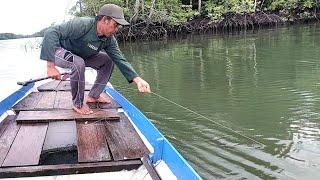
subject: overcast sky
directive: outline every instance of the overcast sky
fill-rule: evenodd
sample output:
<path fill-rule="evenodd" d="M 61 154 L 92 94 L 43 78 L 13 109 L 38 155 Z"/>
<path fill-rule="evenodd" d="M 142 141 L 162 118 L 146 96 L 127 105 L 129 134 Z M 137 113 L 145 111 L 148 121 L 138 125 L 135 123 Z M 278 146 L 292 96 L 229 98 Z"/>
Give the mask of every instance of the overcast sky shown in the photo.
<path fill-rule="evenodd" d="M 50 26 L 53 23 L 60 23 L 64 20 L 66 20 L 71 17 L 68 13 L 70 8 L 75 4 L 76 0 L 0 0 L 0 33 L 11 33 L 28 35 L 39 31 L 46 27 Z"/>

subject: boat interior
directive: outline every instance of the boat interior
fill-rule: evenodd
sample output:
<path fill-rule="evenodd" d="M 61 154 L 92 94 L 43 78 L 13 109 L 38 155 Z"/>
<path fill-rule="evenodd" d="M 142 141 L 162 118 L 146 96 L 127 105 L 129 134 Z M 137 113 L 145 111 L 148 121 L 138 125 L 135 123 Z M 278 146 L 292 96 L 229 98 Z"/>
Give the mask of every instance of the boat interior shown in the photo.
<path fill-rule="evenodd" d="M 1 121 L 0 128 L 0 178 L 52 176 L 75 175 L 81 174 L 86 176 L 96 174 L 122 172 L 119 176 L 123 179 L 143 179 L 147 177 L 153 179 L 160 179 L 148 157 L 150 150 L 142 139 L 134 125 L 126 115 L 119 104 L 106 94 L 103 95 L 111 100 L 111 103 L 92 103 L 88 105 L 93 109 L 94 113 L 90 115 L 82 115 L 75 113 L 72 109 L 72 102 L 70 82 L 66 81 L 60 81 L 54 80 L 37 87 L 35 91 L 30 93 L 13 106 L 8 116 Z M 92 85 L 86 83 L 85 92 L 85 100 Z M 142 168 L 147 172 L 139 175 L 135 172 Z M 108 176 L 103 175 L 104 178 Z"/>

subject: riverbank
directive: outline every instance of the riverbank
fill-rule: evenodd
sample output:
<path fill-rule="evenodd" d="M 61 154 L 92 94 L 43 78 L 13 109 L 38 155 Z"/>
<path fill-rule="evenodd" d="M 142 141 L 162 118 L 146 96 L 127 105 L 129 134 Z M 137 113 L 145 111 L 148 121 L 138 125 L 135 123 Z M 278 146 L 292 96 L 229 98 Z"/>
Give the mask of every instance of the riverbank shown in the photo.
<path fill-rule="evenodd" d="M 119 41 L 128 41 L 151 40 L 159 40 L 167 38 L 174 38 L 179 36 L 183 36 L 189 34 L 206 34 L 208 33 L 215 34 L 233 32 L 244 30 L 247 30 L 262 29 L 260 28 L 288 25 L 305 23 L 318 22 L 320 21 L 320 13 L 315 13 L 307 12 L 292 14 L 284 13 L 258 12 L 247 14 L 241 14 L 229 13 L 224 15 L 222 20 L 218 22 L 214 22 L 207 17 L 199 16 L 182 24 L 178 25 L 170 25 L 166 23 L 149 23 L 146 21 L 141 21 L 129 27 L 124 28 L 119 30 L 116 36 Z"/>
<path fill-rule="evenodd" d="M 242 30 L 250 30 L 261 29 L 261 28 L 296 24 L 316 22 L 320 22 L 320 13 L 307 11 L 294 13 L 276 13 L 259 11 L 259 12 L 244 14 L 228 13 L 223 15 L 222 20 L 214 22 L 209 18 L 205 16 L 198 16 L 184 23 L 176 25 L 172 25 L 168 22 L 158 23 L 154 23 L 146 21 L 139 21 L 133 25 L 124 27 L 117 32 L 116 34 L 118 41 L 134 41 L 155 40 L 159 40 L 167 38 L 174 38 L 191 34 L 218 34 L 241 31 Z M 36 37 L 43 37 L 44 33 L 47 28 L 42 30 L 31 35 L 17 35 L 10 33 L 0 33 L 0 40 L 13 39 Z"/>

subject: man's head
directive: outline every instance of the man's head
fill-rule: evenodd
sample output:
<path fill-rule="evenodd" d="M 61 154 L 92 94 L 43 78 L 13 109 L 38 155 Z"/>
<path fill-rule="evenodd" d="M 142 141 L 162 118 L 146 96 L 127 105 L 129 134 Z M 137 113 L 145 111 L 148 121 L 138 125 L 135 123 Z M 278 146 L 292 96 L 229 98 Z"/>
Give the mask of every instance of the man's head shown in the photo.
<path fill-rule="evenodd" d="M 105 4 L 105 5 L 101 7 L 99 11 L 98 16 L 101 15 L 110 17 L 115 20 L 118 24 L 123 25 L 129 25 L 129 24 L 124 18 L 124 14 L 122 8 L 116 5 L 112 4 Z"/>
<path fill-rule="evenodd" d="M 116 32 L 120 25 L 129 25 L 129 24 L 124 18 L 124 16 L 122 8 L 116 5 L 112 4 L 105 4 L 105 5 L 101 7 L 97 15 L 98 24 L 97 25 L 97 31 L 98 35 L 101 35 L 110 36 L 114 34 Z"/>

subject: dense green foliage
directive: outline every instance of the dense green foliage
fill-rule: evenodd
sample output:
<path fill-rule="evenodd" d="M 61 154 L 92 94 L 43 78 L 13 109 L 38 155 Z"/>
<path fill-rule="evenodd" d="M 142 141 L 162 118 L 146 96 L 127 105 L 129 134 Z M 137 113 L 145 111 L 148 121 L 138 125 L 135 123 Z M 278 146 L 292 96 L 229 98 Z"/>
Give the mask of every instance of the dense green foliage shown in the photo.
<path fill-rule="evenodd" d="M 166 22 L 172 24 L 178 24 L 184 22 L 193 17 L 198 13 L 190 8 L 192 7 L 182 7 L 182 2 L 175 0 L 157 0 L 154 7 L 154 10 L 150 16 L 151 9 L 152 5 L 152 0 L 125 0 L 127 1 L 119 0 L 79 0 L 76 5 L 71 9 L 71 13 L 77 16 L 95 16 L 99 9 L 103 4 L 110 3 L 116 4 L 124 8 L 125 15 L 128 19 L 132 19 L 133 15 L 137 17 L 137 21 L 142 20 L 147 20 L 150 22 L 156 22 L 161 23 Z M 136 8 L 137 11 L 135 11 L 135 6 Z"/>
<path fill-rule="evenodd" d="M 255 22 L 262 23 L 270 23 L 279 22 L 278 19 L 285 22 L 289 22 L 299 20 L 307 20 L 313 18 L 318 18 L 319 4 L 318 0 L 78 0 L 74 6 L 70 10 L 70 14 L 77 16 L 95 16 L 99 10 L 101 6 L 107 3 L 111 3 L 116 4 L 124 8 L 126 19 L 130 21 L 132 26 L 135 26 L 143 23 L 143 26 L 151 24 L 156 26 L 159 25 L 176 28 L 176 26 L 184 26 L 193 20 L 207 18 L 209 22 L 205 21 L 205 23 L 226 24 L 244 24 L 249 23 L 254 24 Z M 28 36 L 16 35 L 9 33 L 0 34 L 0 39 L 7 39 L 28 37 L 42 36 L 45 29 Z M 253 15 L 261 13 L 259 17 L 251 16 L 251 20 L 238 18 L 233 19 L 232 15 L 242 16 L 247 15 Z M 277 17 L 274 21 L 274 17 L 265 17 L 264 13 L 277 15 Z M 167 31 L 168 29 L 164 28 L 162 32 L 157 32 L 159 28 L 154 31 L 150 30 L 151 33 L 162 33 Z M 204 23 L 194 23 L 194 26 L 200 26 Z M 136 33 L 140 31 L 142 29 L 136 29 Z M 231 21 L 228 21 L 228 17 L 232 19 Z M 188 28 L 188 32 L 193 31 Z"/>
<path fill-rule="evenodd" d="M 201 8 L 198 10 L 199 0 L 190 0 L 190 1 L 189 5 L 183 5 L 182 2 L 189 2 L 188 0 L 155 0 L 157 1 L 149 0 L 79 0 L 76 6 L 71 10 L 75 15 L 82 16 L 94 16 L 101 6 L 106 3 L 114 3 L 125 8 L 125 14 L 129 20 L 136 12 L 138 12 L 138 20 L 156 22 L 164 22 L 175 25 L 183 23 L 191 19 L 201 16 L 210 18 L 214 22 L 218 22 L 224 19 L 224 14 L 247 14 L 261 11 L 268 12 L 273 12 L 277 14 L 286 14 L 284 21 L 285 20 L 290 20 L 293 16 L 299 18 L 309 18 L 314 16 L 317 11 L 319 4 L 316 0 L 204 0 L 200 1 Z M 154 7 L 154 12 L 151 17 L 149 15 L 151 11 L 152 2 L 155 2 Z M 137 7 L 139 7 L 138 11 L 136 11 Z"/>

